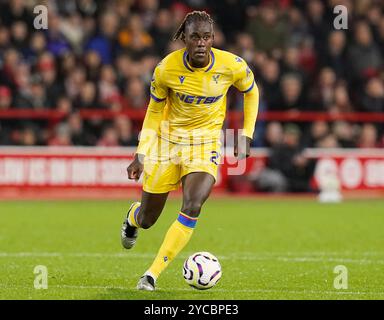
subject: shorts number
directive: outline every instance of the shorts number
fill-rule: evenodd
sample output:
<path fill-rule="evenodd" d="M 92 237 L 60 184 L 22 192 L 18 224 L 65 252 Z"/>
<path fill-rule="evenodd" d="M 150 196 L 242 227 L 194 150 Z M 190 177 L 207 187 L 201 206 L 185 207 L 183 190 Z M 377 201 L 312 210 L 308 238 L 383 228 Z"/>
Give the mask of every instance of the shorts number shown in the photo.
<path fill-rule="evenodd" d="M 215 165 L 219 165 L 218 164 L 216 160 L 218 159 L 219 155 L 217 151 L 211 151 L 211 155 L 212 155 L 210 159 L 210 161 L 214 163 Z"/>

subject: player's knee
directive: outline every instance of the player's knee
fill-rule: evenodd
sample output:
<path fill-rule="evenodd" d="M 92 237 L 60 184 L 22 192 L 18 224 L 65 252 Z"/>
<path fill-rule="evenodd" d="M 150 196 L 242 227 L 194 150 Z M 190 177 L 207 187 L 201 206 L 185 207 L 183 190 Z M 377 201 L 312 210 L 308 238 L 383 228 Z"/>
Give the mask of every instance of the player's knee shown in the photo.
<path fill-rule="evenodd" d="M 198 217 L 200 213 L 201 209 L 203 203 L 201 201 L 193 200 L 186 200 L 188 201 L 184 201 L 181 212 L 182 211 L 185 214 L 191 217 Z"/>

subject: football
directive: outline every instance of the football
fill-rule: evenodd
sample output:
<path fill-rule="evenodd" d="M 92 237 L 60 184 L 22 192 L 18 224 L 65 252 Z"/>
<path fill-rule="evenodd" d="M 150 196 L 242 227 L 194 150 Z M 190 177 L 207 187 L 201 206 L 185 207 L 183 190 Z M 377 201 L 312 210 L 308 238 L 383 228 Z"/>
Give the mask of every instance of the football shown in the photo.
<path fill-rule="evenodd" d="M 222 275 L 222 271 L 221 266 L 218 259 L 212 254 L 208 252 L 197 252 L 188 257 L 185 261 L 183 267 L 183 275 L 186 282 L 191 286 L 196 289 L 203 290 L 211 288 L 217 284 L 220 279 Z"/>

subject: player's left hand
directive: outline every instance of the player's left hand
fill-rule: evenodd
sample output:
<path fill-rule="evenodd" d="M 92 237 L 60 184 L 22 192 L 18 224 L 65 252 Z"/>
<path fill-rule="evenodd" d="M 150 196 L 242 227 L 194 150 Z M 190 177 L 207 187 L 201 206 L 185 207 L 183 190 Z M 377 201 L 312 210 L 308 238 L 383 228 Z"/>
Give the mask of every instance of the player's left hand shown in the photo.
<path fill-rule="evenodd" d="M 252 139 L 246 136 L 239 136 L 238 139 L 235 139 L 234 146 L 234 156 L 238 158 L 238 160 L 241 160 L 246 158 L 250 156 L 250 147 L 252 140 Z"/>

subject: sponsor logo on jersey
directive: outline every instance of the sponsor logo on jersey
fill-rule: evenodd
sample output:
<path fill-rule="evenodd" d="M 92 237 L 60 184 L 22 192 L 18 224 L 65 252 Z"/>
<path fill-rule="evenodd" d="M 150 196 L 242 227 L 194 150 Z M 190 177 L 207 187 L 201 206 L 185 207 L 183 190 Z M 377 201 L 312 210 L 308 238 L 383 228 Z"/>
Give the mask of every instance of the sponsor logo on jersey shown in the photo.
<path fill-rule="evenodd" d="M 219 100 L 223 95 L 224 94 L 217 96 L 199 96 L 189 95 L 177 92 L 176 93 L 176 97 L 181 101 L 188 104 L 211 104 Z"/>

